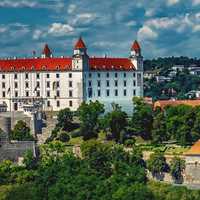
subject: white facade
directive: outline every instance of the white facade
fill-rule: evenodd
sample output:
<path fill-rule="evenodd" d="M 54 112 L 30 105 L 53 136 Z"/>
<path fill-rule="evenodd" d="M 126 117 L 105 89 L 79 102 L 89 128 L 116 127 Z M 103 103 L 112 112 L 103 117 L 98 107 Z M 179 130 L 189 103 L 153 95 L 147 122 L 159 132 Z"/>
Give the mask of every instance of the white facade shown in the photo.
<path fill-rule="evenodd" d="M 48 53 L 49 57 L 47 58 L 44 53 L 41 58 L 29 59 L 24 61 L 20 60 L 18 64 L 16 59 L 15 61 L 11 61 L 0 60 L 0 104 L 5 103 L 10 111 L 23 109 L 23 105 L 28 103 L 35 99 L 40 99 L 43 103 L 43 109 L 47 111 L 58 111 L 61 109 L 68 107 L 72 110 L 77 110 L 83 101 L 93 101 L 97 100 L 105 104 L 106 110 L 110 110 L 112 102 L 120 105 L 125 111 L 130 112 L 132 111 L 132 100 L 133 96 L 143 96 L 143 59 L 141 55 L 140 50 L 136 52 L 132 49 L 130 58 L 120 59 L 104 58 L 100 58 L 101 63 L 97 60 L 90 58 L 87 54 L 87 50 L 85 46 L 75 46 L 74 54 L 70 61 L 72 67 L 64 69 L 65 61 L 63 57 L 63 67 L 61 71 L 60 68 L 52 70 L 52 65 L 50 68 L 48 65 L 55 61 L 55 66 L 57 66 L 56 60 L 54 61 L 49 51 Z M 30 70 L 26 70 L 26 63 L 33 64 L 43 61 L 42 65 L 46 62 L 45 67 L 41 65 L 41 69 Z M 11 66 L 17 63 L 18 68 Z M 111 66 L 108 70 L 107 62 Z M 118 65 L 118 59 L 120 63 Z M 20 66 L 19 63 L 23 63 Z M 104 63 L 105 65 L 100 64 Z"/>

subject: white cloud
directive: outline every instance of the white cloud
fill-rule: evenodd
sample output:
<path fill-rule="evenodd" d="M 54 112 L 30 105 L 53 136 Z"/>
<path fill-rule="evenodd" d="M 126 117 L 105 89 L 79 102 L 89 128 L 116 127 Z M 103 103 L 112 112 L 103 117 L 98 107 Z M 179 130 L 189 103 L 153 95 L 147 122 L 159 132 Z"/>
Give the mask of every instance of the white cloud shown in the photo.
<path fill-rule="evenodd" d="M 25 0 L 21 0 L 17 2 L 18 1 L 8 0 L 1 0 L 0 3 L 0 7 L 9 7 L 14 8 L 23 7 L 27 7 L 31 8 L 39 6 L 38 5 L 38 3 L 34 1 L 30 2 L 32 1 Z"/>
<path fill-rule="evenodd" d="M 179 3 L 180 0 L 167 0 L 167 4 L 168 6 L 172 6 L 178 3 Z"/>
<path fill-rule="evenodd" d="M 108 47 L 112 47 L 116 46 L 116 43 L 112 42 L 102 41 L 97 41 L 99 42 L 95 42 L 91 45 L 97 47 L 101 47 L 105 48 Z"/>
<path fill-rule="evenodd" d="M 150 8 L 145 11 L 145 16 L 148 17 L 152 17 L 155 13 L 155 9 L 154 8 Z"/>
<path fill-rule="evenodd" d="M 137 25 L 137 22 L 133 20 L 130 21 L 125 24 L 125 25 L 129 27 L 132 27 Z"/>
<path fill-rule="evenodd" d="M 48 31 L 48 34 L 52 35 L 57 37 L 71 34 L 74 32 L 74 29 L 71 25 L 67 24 L 57 23 L 53 23 L 50 27 Z"/>
<path fill-rule="evenodd" d="M 144 40 L 148 40 L 151 39 L 149 40 L 156 39 L 158 36 L 158 34 L 149 27 L 147 26 L 142 26 L 144 27 L 140 28 L 137 34 L 137 36 L 140 41 Z"/>
<path fill-rule="evenodd" d="M 69 13 L 67 14 L 72 14 L 76 9 L 76 5 L 74 4 L 70 4 L 67 11 Z"/>
<path fill-rule="evenodd" d="M 193 0 L 192 3 L 194 6 L 199 5 L 200 5 L 200 0 Z"/>
<path fill-rule="evenodd" d="M 96 14 L 92 13 L 83 13 L 76 15 L 74 19 L 73 18 L 71 22 L 72 24 L 73 25 L 77 25 L 75 26 L 83 25 L 87 25 L 94 21 L 96 18 L 97 17 Z"/>
<path fill-rule="evenodd" d="M 33 39 L 36 40 L 40 39 L 41 35 L 42 37 L 43 32 L 40 30 L 35 30 L 33 33 Z"/>

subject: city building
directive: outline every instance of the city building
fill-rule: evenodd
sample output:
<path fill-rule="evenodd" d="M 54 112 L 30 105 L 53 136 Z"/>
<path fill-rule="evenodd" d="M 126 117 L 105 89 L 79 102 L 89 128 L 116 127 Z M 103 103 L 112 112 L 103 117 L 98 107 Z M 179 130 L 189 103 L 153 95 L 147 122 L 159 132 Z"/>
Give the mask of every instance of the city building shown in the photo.
<path fill-rule="evenodd" d="M 53 57 L 52 51 L 46 44 L 42 53 L 41 57 L 26 58 L 2 59 L 0 61 L 0 104 L 6 105 L 8 111 L 19 111 L 23 109 L 24 105 L 37 101 L 42 104 L 43 110 L 48 111 L 58 111 L 61 109 L 68 107 L 72 110 L 76 110 L 83 101 L 93 101 L 98 100 L 105 104 L 106 111 L 110 109 L 112 103 L 117 103 L 126 111 L 130 112 L 132 109 L 132 100 L 133 96 L 143 96 L 143 59 L 140 46 L 136 40 L 131 47 L 130 57 L 124 58 L 96 57 L 89 57 L 86 46 L 81 36 L 75 44 L 72 57 Z"/>

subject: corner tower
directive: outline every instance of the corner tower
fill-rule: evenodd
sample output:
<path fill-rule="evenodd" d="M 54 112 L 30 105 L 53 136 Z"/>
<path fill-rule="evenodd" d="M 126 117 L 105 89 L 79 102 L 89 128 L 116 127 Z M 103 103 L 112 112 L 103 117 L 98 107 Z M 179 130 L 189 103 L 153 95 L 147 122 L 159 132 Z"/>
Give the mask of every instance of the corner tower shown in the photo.
<path fill-rule="evenodd" d="M 49 47 L 48 44 L 45 44 L 44 49 L 43 49 L 41 57 L 44 58 L 49 58 L 53 57 L 52 52 Z"/>
<path fill-rule="evenodd" d="M 138 42 L 135 40 L 132 45 L 131 49 L 131 53 L 130 57 L 131 61 L 135 67 L 137 69 L 135 70 L 143 71 L 143 58 L 141 54 L 141 48 Z"/>
<path fill-rule="evenodd" d="M 80 71 L 87 69 L 88 69 L 89 61 L 87 53 L 87 48 L 84 41 L 83 40 L 81 36 L 76 43 L 74 47 L 73 55 L 72 68 L 74 70 L 82 70 Z"/>

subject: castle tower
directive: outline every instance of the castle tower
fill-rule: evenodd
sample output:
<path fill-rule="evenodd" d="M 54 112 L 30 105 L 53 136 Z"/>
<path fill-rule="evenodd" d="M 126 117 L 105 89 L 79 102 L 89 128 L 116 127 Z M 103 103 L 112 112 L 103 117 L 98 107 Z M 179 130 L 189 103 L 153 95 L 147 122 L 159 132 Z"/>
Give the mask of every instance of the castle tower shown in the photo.
<path fill-rule="evenodd" d="M 82 71 L 83 69 L 86 70 L 88 69 L 89 61 L 87 53 L 87 49 L 85 44 L 81 36 L 76 43 L 74 47 L 73 56 L 72 69 L 75 70 L 80 70 Z"/>
<path fill-rule="evenodd" d="M 44 58 L 49 58 L 53 57 L 52 53 L 48 45 L 49 44 L 45 44 L 44 49 L 43 49 L 41 57 Z"/>
<path fill-rule="evenodd" d="M 135 40 L 132 45 L 131 49 L 131 53 L 130 58 L 132 62 L 136 69 L 137 70 L 143 71 L 143 58 L 141 54 L 141 48 L 138 42 Z"/>

